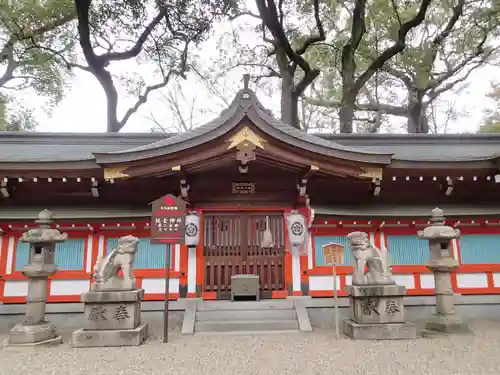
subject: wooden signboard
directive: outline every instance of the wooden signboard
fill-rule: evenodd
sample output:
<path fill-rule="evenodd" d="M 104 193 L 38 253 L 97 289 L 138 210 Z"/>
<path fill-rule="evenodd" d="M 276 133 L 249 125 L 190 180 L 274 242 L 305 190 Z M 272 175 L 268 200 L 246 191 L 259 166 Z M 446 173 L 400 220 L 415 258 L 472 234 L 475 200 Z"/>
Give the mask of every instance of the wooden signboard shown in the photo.
<path fill-rule="evenodd" d="M 332 244 L 322 245 L 323 248 L 325 265 L 331 266 L 336 265 L 344 265 L 344 246 L 339 244 L 331 243 Z"/>
<path fill-rule="evenodd" d="M 152 204 L 151 235 L 151 244 L 183 244 L 185 237 L 185 228 L 186 202 L 171 194 L 168 194 L 154 201 Z"/>
<path fill-rule="evenodd" d="M 232 192 L 233 194 L 244 195 L 254 195 L 256 191 L 256 184 L 251 182 L 233 182 L 232 185 Z"/>
<path fill-rule="evenodd" d="M 151 238 L 150 242 L 153 244 L 165 244 L 166 257 L 165 274 L 165 287 L 164 326 L 164 330 L 163 343 L 168 342 L 168 311 L 169 283 L 170 277 L 169 273 L 170 267 L 170 257 L 171 245 L 178 244 L 184 244 L 185 240 L 185 230 L 186 202 L 171 194 L 168 194 L 152 202 L 151 231 Z"/>

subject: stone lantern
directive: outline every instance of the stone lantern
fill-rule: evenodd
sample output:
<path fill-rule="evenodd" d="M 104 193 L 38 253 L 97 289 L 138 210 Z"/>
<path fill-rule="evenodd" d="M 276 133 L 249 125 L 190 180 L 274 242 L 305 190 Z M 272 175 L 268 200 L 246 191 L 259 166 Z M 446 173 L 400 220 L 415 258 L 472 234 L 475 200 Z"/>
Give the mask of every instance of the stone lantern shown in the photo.
<path fill-rule="evenodd" d="M 57 268 L 54 262 L 55 258 L 55 248 L 57 243 L 64 242 L 67 238 L 67 234 L 51 228 L 52 218 L 52 213 L 48 210 L 44 210 L 39 213 L 38 218 L 35 222 L 40 226 L 37 228 L 31 229 L 23 234 L 19 241 L 30 244 L 29 257 L 29 263 L 21 269 L 22 274 L 28 277 L 28 294 L 26 300 L 26 309 L 25 318 L 23 322 L 14 326 L 10 332 L 8 343 L 11 345 L 28 345 L 57 344 L 62 342 L 62 338 L 56 334 L 56 326 L 49 322 L 45 321 L 45 310 L 47 298 L 47 287 L 48 277 L 56 273 Z"/>
<path fill-rule="evenodd" d="M 467 325 L 463 323 L 460 317 L 455 314 L 454 309 L 454 294 L 451 281 L 452 273 L 459 265 L 459 261 L 455 259 L 452 247 L 452 240 L 460 238 L 460 231 L 445 224 L 445 219 L 443 209 L 435 208 L 431 213 L 430 222 L 429 226 L 418 232 L 418 238 L 429 241 L 430 254 L 430 258 L 426 266 L 433 272 L 435 285 L 436 305 L 436 313 L 426 321 L 426 329 L 435 331 L 450 332 L 465 330 L 467 329 Z"/>

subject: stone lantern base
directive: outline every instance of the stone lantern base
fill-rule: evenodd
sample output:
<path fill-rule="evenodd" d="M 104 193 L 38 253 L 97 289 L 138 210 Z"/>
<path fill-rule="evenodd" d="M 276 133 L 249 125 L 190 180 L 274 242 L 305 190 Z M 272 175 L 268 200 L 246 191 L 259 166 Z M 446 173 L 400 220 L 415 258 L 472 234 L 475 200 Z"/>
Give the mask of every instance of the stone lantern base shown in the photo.
<path fill-rule="evenodd" d="M 49 322 L 38 324 L 16 324 L 11 330 L 7 341 L 7 345 L 29 346 L 46 345 L 56 345 L 62 343 L 62 337 L 57 335 L 56 326 Z"/>
<path fill-rule="evenodd" d="M 141 301 L 144 295 L 143 289 L 128 291 L 113 291 L 91 292 L 83 293 L 80 300 L 85 304 L 84 308 L 84 312 L 86 324 L 83 328 L 73 332 L 72 337 L 72 343 L 73 347 L 95 347 L 118 346 L 136 346 L 141 344 L 147 336 L 147 324 L 141 324 Z"/>
<path fill-rule="evenodd" d="M 403 298 L 406 292 L 405 286 L 394 285 L 381 285 L 349 286 L 346 288 L 350 296 L 349 319 L 344 320 L 343 325 L 343 333 L 354 339 L 380 340 L 383 339 L 416 339 L 416 327 L 411 323 L 404 320 L 404 311 Z"/>
<path fill-rule="evenodd" d="M 467 324 L 463 322 L 461 318 L 454 314 L 449 315 L 439 314 L 433 314 L 430 318 L 426 320 L 425 329 L 429 331 L 434 331 L 446 333 L 450 333 L 469 332 L 469 328 Z"/>

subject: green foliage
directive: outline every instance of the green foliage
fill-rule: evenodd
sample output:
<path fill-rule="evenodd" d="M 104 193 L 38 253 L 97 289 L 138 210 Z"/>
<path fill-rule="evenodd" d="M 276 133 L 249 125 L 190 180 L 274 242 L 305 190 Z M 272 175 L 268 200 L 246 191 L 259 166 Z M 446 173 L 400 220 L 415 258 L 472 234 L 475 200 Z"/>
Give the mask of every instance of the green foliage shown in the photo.
<path fill-rule="evenodd" d="M 491 90 L 488 96 L 492 102 L 492 109 L 485 110 L 485 115 L 483 119 L 482 123 L 478 129 L 478 133 L 500 133 L 500 82 L 493 82 L 491 85 Z"/>
<path fill-rule="evenodd" d="M 491 119 L 488 119 L 483 122 L 480 126 L 478 130 L 478 133 L 500 133 L 500 119 L 495 120 Z"/>
<path fill-rule="evenodd" d="M 34 131 L 38 125 L 38 123 L 35 118 L 32 109 L 25 108 L 18 103 L 11 99 L 10 104 L 7 98 L 3 97 L 0 97 L 0 131 Z M 13 103 L 16 108 L 15 112 L 9 110 L 9 103 L 12 107 Z"/>
<path fill-rule="evenodd" d="M 449 32 L 444 33 L 460 0 L 433 1 L 428 11 L 424 23 L 410 32 L 407 38 L 405 50 L 396 56 L 366 84 L 365 88 L 358 95 L 357 101 L 388 114 L 405 117 L 410 115 L 404 112 L 410 96 L 409 87 L 423 92 L 423 106 L 426 110 L 439 96 L 448 91 L 457 89 L 465 84 L 471 71 L 490 63 L 497 63 L 498 57 L 500 24 L 499 20 L 500 6 L 498 0 L 466 0 L 459 18 Z M 329 36 L 324 46 L 317 46 L 308 52 L 308 59 L 315 61 L 317 67 L 322 70 L 322 75 L 315 85 L 317 104 L 323 103 L 333 111 L 337 111 L 339 107 L 331 104 L 340 102 L 342 91 L 340 64 L 340 51 L 348 37 L 351 24 L 352 1 L 326 1 L 326 9 L 323 13 L 324 24 Z M 419 1 L 396 0 L 392 1 L 376 0 L 366 3 L 366 32 L 356 52 L 356 75 L 359 76 L 381 51 L 396 41 L 399 24 L 413 17 L 420 3 Z M 401 110 L 391 112 L 386 110 L 388 106 L 397 107 Z M 407 97 L 401 96 L 402 92 L 407 92 Z M 392 5 L 396 5 L 397 13 Z M 334 19 L 331 14 L 337 15 Z"/>
<path fill-rule="evenodd" d="M 26 88 L 31 88 L 39 95 L 48 99 L 51 105 L 57 104 L 62 98 L 65 84 L 69 77 L 68 62 L 75 60 L 75 14 L 73 0 L 47 0 L 42 2 L 32 1 L 23 1 L 3 2 L 0 8 L 0 34 L 2 38 L 0 45 L 0 65 L 3 69 L 3 74 L 0 78 L 0 89 L 7 90 L 18 90 Z"/>

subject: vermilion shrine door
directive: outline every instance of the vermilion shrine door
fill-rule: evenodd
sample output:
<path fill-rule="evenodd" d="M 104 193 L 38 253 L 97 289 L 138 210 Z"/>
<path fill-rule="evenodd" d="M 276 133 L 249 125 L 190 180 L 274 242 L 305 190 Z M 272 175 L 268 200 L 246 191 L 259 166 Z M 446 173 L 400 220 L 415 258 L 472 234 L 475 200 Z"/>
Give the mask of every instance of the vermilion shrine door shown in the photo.
<path fill-rule="evenodd" d="M 285 289 L 284 277 L 285 226 L 283 213 L 275 212 L 238 212 L 228 213 L 203 213 L 203 238 L 205 271 L 204 276 L 204 291 L 217 292 L 219 299 L 226 299 L 230 297 L 231 283 L 231 276 L 237 274 L 255 274 L 260 276 L 261 298 L 271 298 L 272 290 L 281 290 Z M 263 247 L 262 240 L 267 223 L 269 223 L 269 228 L 272 234 L 273 246 L 269 247 Z"/>

